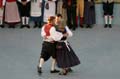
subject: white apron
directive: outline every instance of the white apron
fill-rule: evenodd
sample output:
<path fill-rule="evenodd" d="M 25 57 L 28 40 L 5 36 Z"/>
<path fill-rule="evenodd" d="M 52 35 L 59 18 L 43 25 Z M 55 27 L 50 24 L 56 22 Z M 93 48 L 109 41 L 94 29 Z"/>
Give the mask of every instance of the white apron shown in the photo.
<path fill-rule="evenodd" d="M 42 1 L 43 0 L 31 0 L 31 16 L 36 17 L 37 17 L 41 16 L 42 12 L 41 14 L 41 8 L 42 4 L 41 5 L 40 7 L 40 3 L 42 3 Z"/>
<path fill-rule="evenodd" d="M 3 20 L 3 16 L 4 8 L 0 7 L 0 20 Z M 3 2 L 0 2 L 1 6 L 4 6 L 5 4 L 5 0 L 0 0 L 1 1 Z"/>
<path fill-rule="evenodd" d="M 53 0 L 51 1 L 45 0 L 45 6 L 48 1 L 49 5 L 49 9 L 46 9 L 44 6 L 44 22 L 47 22 L 49 16 L 55 16 L 55 12 L 56 8 L 55 1 L 57 0 Z"/>

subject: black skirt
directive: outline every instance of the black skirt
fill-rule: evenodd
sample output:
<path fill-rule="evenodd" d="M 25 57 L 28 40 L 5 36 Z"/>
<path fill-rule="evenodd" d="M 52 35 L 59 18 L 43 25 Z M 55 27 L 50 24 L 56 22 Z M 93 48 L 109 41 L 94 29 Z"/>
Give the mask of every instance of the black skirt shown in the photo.
<path fill-rule="evenodd" d="M 67 46 L 65 42 L 58 42 L 56 46 L 56 56 L 57 64 L 59 68 L 67 68 L 75 66 L 79 64 L 80 64 L 80 60 L 78 58 L 69 44 Z"/>

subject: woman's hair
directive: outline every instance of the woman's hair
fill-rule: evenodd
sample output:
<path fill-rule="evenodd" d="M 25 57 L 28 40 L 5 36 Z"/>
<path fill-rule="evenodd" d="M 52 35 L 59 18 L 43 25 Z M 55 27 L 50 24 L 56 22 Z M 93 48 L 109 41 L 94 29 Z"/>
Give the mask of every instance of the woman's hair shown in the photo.
<path fill-rule="evenodd" d="M 58 23 L 58 28 L 61 27 L 61 28 L 65 28 L 65 24 L 63 19 L 60 19 Z"/>
<path fill-rule="evenodd" d="M 62 15 L 60 14 L 55 15 L 58 17 L 61 17 L 62 19 Z"/>
<path fill-rule="evenodd" d="M 51 16 L 48 18 L 48 22 L 52 22 L 55 18 L 54 16 Z"/>

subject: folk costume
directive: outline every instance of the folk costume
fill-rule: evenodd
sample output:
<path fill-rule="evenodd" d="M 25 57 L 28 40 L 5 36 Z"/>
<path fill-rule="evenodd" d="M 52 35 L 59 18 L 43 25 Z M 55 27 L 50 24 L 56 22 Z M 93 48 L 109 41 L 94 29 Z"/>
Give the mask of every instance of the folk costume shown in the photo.
<path fill-rule="evenodd" d="M 25 27 L 30 28 L 29 24 L 30 10 L 30 0 L 19 0 L 18 3 L 19 10 L 21 18 L 22 24 L 21 28 Z"/>
<path fill-rule="evenodd" d="M 57 0 L 57 5 L 56 3 L 57 7 L 57 14 L 61 14 L 63 19 L 64 19 L 64 23 L 66 24 L 67 20 L 67 13 L 66 8 L 63 3 L 65 1 L 63 0 Z"/>
<path fill-rule="evenodd" d="M 84 15 L 84 0 L 77 0 L 77 4 L 76 13 L 76 22 L 78 27 L 78 22 L 79 20 L 78 19 L 79 17 L 77 16 L 80 16 L 80 22 L 79 23 L 80 23 L 80 27 L 84 28 L 83 27 Z"/>
<path fill-rule="evenodd" d="M 16 1 L 17 0 L 6 0 L 5 9 L 5 22 L 8 23 L 10 28 L 15 28 L 15 24 L 19 23 L 20 22 L 20 18 L 18 8 Z"/>
<path fill-rule="evenodd" d="M 62 34 L 68 33 L 67 34 L 69 35 L 67 37 L 63 37 L 60 41 L 57 42 L 56 47 L 56 58 L 57 64 L 59 68 L 69 68 L 77 65 L 81 63 L 80 62 L 79 58 L 78 58 L 70 45 L 70 43 L 66 40 L 73 35 L 69 28 L 67 26 L 63 29 L 65 30 L 60 30 L 59 28 L 56 30 Z M 67 75 L 65 74 L 64 74 L 62 75 Z"/>
<path fill-rule="evenodd" d="M 55 41 L 61 40 L 60 39 L 64 36 L 62 34 L 56 31 L 54 24 L 50 23 L 48 23 L 44 25 L 41 30 L 41 36 L 43 37 L 43 41 L 41 53 L 40 59 L 38 67 L 38 72 L 41 73 L 42 73 L 42 70 L 41 70 L 43 63 L 49 59 L 51 56 L 53 60 L 52 64 L 51 73 L 59 72 L 55 69 L 56 55 L 56 53 L 55 48 L 56 50 L 55 45 Z M 55 21 L 55 16 L 54 19 Z M 51 19 L 53 19 L 52 17 Z"/>
<path fill-rule="evenodd" d="M 67 26 L 72 29 L 75 30 L 77 26 L 76 21 L 76 2 L 78 1 L 74 0 L 63 0 L 63 6 L 66 8 L 67 12 Z"/>
<path fill-rule="evenodd" d="M 112 28 L 112 24 L 113 14 L 114 4 L 114 0 L 103 0 L 103 8 L 104 14 L 105 26 L 104 25 L 105 29 L 107 27 Z"/>
<path fill-rule="evenodd" d="M 3 28 L 4 28 L 3 21 L 3 16 L 5 3 L 5 0 L 0 0 L 0 27 Z"/>
<path fill-rule="evenodd" d="M 56 12 L 56 0 L 45 0 L 44 10 L 44 14 L 43 19 L 44 17 L 43 21 L 46 22 L 47 22 L 48 17 L 51 16 L 55 16 Z"/>
<path fill-rule="evenodd" d="M 95 17 L 95 4 L 94 0 L 85 0 L 84 3 L 84 24 L 88 25 L 85 27 L 90 28 L 92 28 L 93 24 L 97 23 L 96 22 Z"/>
<path fill-rule="evenodd" d="M 35 25 L 34 24 L 34 28 L 38 27 L 41 28 L 42 24 L 41 26 L 42 20 L 42 15 L 43 17 L 42 12 L 43 4 L 43 0 L 31 0 L 31 10 L 30 14 L 31 16 L 31 20 L 34 21 Z"/>

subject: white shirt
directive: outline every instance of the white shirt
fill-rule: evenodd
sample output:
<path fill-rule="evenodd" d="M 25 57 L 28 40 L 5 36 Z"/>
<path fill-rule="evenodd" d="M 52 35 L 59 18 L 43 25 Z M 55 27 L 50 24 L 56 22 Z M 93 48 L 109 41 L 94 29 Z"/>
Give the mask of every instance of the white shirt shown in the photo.
<path fill-rule="evenodd" d="M 61 40 L 61 39 L 63 36 L 63 34 L 59 32 L 56 31 L 55 27 L 51 27 L 50 32 L 50 36 L 47 37 L 47 39 L 45 38 L 46 34 L 44 30 L 45 26 L 43 26 L 41 30 L 41 36 L 42 36 L 44 41 L 50 42 L 53 41 L 57 41 Z"/>

